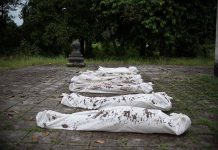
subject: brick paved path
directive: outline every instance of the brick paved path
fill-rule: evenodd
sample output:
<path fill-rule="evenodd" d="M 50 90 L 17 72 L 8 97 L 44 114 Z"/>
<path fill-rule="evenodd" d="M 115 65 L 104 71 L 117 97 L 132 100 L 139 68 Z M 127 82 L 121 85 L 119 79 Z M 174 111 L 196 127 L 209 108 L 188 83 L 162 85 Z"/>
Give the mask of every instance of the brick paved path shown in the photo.
<path fill-rule="evenodd" d="M 93 65 L 82 69 L 74 68 L 69 68 L 62 66 L 44 65 L 6 71 L 1 71 L 0 80 L 0 149 L 34 149 L 38 150 L 45 149 L 63 149 L 61 150 L 70 149 L 134 149 L 202 149 L 207 148 L 212 149 L 216 149 L 217 143 L 216 139 L 217 135 L 215 131 L 210 129 L 208 125 L 197 123 L 198 119 L 195 115 L 198 115 L 198 111 L 194 112 L 185 109 L 193 106 L 189 105 L 190 100 L 183 106 L 180 100 L 181 93 L 175 91 L 175 86 L 179 86 L 180 82 L 187 79 L 186 75 L 188 74 L 190 78 L 197 75 L 203 75 L 210 76 L 212 73 L 212 69 L 199 67 L 195 68 L 191 67 L 159 66 L 138 66 L 145 81 L 150 81 L 154 82 L 156 91 L 165 91 L 171 96 L 175 98 L 173 107 L 174 107 L 173 111 L 185 113 L 191 117 L 194 121 L 192 126 L 188 132 L 180 136 L 176 136 L 163 134 L 146 134 L 124 133 L 90 132 L 84 132 L 57 130 L 47 130 L 36 127 L 35 117 L 38 112 L 47 109 L 49 109 L 64 113 L 71 113 L 83 110 L 76 108 L 69 108 L 60 104 L 61 97 L 59 96 L 64 92 L 69 93 L 68 87 L 71 77 L 78 74 L 78 71 L 84 71 L 88 69 L 93 70 L 98 67 Z M 208 106 L 214 107 L 217 113 L 217 102 L 209 102 Z M 202 105 L 200 103 L 196 110 Z M 197 90 L 192 88 L 192 91 Z M 214 96 L 217 100 L 217 95 Z"/>

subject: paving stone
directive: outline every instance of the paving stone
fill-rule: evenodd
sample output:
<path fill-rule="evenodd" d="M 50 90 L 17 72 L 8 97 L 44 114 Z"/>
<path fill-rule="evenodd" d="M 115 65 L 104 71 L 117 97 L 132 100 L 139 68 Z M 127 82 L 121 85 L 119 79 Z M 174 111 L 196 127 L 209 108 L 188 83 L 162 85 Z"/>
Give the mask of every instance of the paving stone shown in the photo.
<path fill-rule="evenodd" d="M 61 113 L 71 114 L 72 113 L 77 112 L 78 108 L 68 107 L 61 104 L 59 104 L 56 108 L 55 106 L 55 111 L 57 111 Z"/>
<path fill-rule="evenodd" d="M 3 130 L 5 131 L 0 131 L 0 143 L 15 143 L 21 140 L 27 135 L 28 131 L 10 130 Z"/>
<path fill-rule="evenodd" d="M 193 139 L 188 136 L 185 136 L 185 134 L 179 136 L 171 135 L 163 134 L 159 136 L 159 137 L 160 140 L 159 145 L 163 144 L 161 145 L 166 145 L 168 147 L 176 147 L 187 148 L 187 146 L 191 146 L 190 147 L 194 144 L 195 144 L 193 140 Z"/>
<path fill-rule="evenodd" d="M 2 112 L 12 107 L 13 105 L 14 107 L 14 104 L 10 104 L 6 103 L 8 104 L 0 104 L 0 112 Z"/>
<path fill-rule="evenodd" d="M 33 108 L 28 111 L 29 112 L 37 114 L 38 112 L 46 110 L 52 110 L 56 107 L 50 106 L 43 106 L 35 105 Z"/>
<path fill-rule="evenodd" d="M 80 145 L 84 145 L 88 146 L 90 142 L 92 136 L 92 132 L 86 132 L 82 131 L 84 132 L 80 131 L 82 132 L 76 131 L 68 131 L 62 130 L 59 134 L 57 140 L 59 143 L 60 144 L 65 144 Z"/>
<path fill-rule="evenodd" d="M 0 143 L 0 149 L 3 150 L 10 150 L 15 149 L 13 148 L 17 145 L 14 143 Z"/>
<path fill-rule="evenodd" d="M 7 110 L 7 112 L 13 111 L 16 112 L 22 113 L 27 111 L 34 107 L 34 105 L 26 105 L 25 108 L 22 104 L 20 105 L 16 105 Z"/>
<path fill-rule="evenodd" d="M 155 146 L 158 142 L 159 144 L 159 139 L 157 135 L 142 134 L 128 133 L 119 133 L 101 132 L 95 132 L 94 131 L 93 136 L 91 143 L 91 146 L 99 146 L 97 145 L 106 146 L 125 146 L 123 147 L 130 146 L 145 146 L 149 147 L 150 146 Z M 97 142 L 95 142 L 99 140 L 105 141 L 103 142 L 105 143 L 100 144 Z"/>
<path fill-rule="evenodd" d="M 45 144 L 49 144 L 56 143 L 58 134 L 60 133 L 58 132 L 52 131 L 44 129 L 43 128 L 41 132 L 33 131 L 28 134 L 22 141 L 22 143 L 32 143 Z"/>
<path fill-rule="evenodd" d="M 48 96 L 47 100 L 53 101 L 57 101 L 60 102 L 62 98 L 62 96 L 61 96 L 63 92 L 66 92 L 68 90 L 62 90 L 64 91 L 61 90 L 59 91 L 57 91 L 53 94 L 49 96 Z"/>
<path fill-rule="evenodd" d="M 44 98 L 40 96 L 36 97 L 37 96 L 32 96 L 28 98 L 19 104 L 20 105 L 24 106 L 25 105 L 29 105 L 38 104 L 46 99 L 47 98 Z"/>
<path fill-rule="evenodd" d="M 19 120 L 13 122 L 12 127 L 14 130 L 24 130 L 28 131 L 32 129 L 36 126 L 36 123 L 34 119 L 34 121 L 30 121 L 22 120 L 19 119 Z"/>
<path fill-rule="evenodd" d="M 38 104 L 38 106 L 46 107 L 50 107 L 54 108 L 58 106 L 60 104 L 60 100 L 58 101 L 53 101 L 49 99 L 47 99 L 43 101 Z"/>
<path fill-rule="evenodd" d="M 100 146 L 93 146 L 88 149 L 93 150 L 97 150 L 101 149 L 106 150 L 152 150 L 159 149 L 159 147 L 157 146 L 142 146 L 144 147 L 140 146 L 130 146 L 122 147 L 116 146 L 118 147 L 108 146 L 104 146 L 98 145 Z"/>
<path fill-rule="evenodd" d="M 31 112 L 31 109 L 30 111 L 25 113 L 21 118 L 22 120 L 26 122 L 30 121 L 34 121 L 35 123 L 36 119 L 36 116 L 38 112 Z"/>
<path fill-rule="evenodd" d="M 50 150 L 52 146 L 52 144 L 30 144 L 22 143 L 18 143 L 14 148 L 14 150 Z"/>
<path fill-rule="evenodd" d="M 196 139 L 199 143 L 201 147 L 218 147 L 218 140 L 217 135 L 200 135 L 195 137 Z"/>
<path fill-rule="evenodd" d="M 198 134 L 196 135 L 203 134 L 214 134 L 213 131 L 212 131 L 207 127 L 209 126 L 201 125 L 195 125 L 191 126 L 192 127 L 188 130 L 193 134 Z"/>
<path fill-rule="evenodd" d="M 78 145 L 80 146 L 76 145 L 71 146 L 73 145 L 53 145 L 51 149 L 54 150 L 87 150 L 91 149 L 87 147 L 89 146 L 82 146 Z"/>

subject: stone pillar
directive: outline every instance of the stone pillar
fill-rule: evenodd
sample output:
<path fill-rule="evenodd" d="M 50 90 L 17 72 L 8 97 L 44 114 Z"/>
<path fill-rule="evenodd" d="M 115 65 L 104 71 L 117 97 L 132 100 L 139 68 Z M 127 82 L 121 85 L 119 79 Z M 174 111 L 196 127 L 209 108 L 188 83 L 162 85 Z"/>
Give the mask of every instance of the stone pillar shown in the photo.
<path fill-rule="evenodd" d="M 217 78 L 218 76 L 218 1 L 217 4 L 217 15 L 216 19 L 217 17 L 216 22 L 216 35 L 215 50 L 215 59 L 214 70 L 214 74 Z"/>
<path fill-rule="evenodd" d="M 80 44 L 79 40 L 74 40 L 76 41 L 73 41 L 71 45 L 72 49 L 71 55 L 70 53 L 68 60 L 69 60 L 69 64 L 68 62 L 67 65 L 69 67 L 85 67 L 84 59 L 83 56 L 80 51 Z"/>

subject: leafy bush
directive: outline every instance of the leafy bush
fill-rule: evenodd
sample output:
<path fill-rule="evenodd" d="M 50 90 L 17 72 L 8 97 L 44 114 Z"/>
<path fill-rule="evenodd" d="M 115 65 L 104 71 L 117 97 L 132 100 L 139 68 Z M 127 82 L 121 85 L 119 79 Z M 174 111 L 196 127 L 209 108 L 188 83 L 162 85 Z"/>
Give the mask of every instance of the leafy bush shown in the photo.
<path fill-rule="evenodd" d="M 40 47 L 39 49 L 34 43 L 33 45 L 28 42 L 29 41 L 23 40 L 22 39 L 20 46 L 16 49 L 17 53 L 16 53 L 17 55 L 26 56 L 38 55 L 41 50 L 40 51 Z"/>

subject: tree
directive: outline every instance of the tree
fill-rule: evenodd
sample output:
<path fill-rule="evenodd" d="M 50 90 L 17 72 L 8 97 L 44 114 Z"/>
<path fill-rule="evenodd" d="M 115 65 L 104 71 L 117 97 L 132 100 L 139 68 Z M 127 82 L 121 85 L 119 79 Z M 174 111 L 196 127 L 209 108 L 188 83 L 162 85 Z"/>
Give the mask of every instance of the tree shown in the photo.
<path fill-rule="evenodd" d="M 17 5 L 21 5 L 20 0 L 1 0 L 0 3 L 0 26 L 1 28 L 5 26 L 8 20 L 9 22 L 10 20 L 9 11 L 16 10 Z"/>
<path fill-rule="evenodd" d="M 0 55 L 10 55 L 14 54 L 14 50 L 19 44 L 19 42 L 21 38 L 19 30 L 15 23 L 11 20 L 11 16 L 9 15 L 9 11 L 15 10 L 18 5 L 21 5 L 20 0 L 1 0 L 0 3 Z"/>
<path fill-rule="evenodd" d="M 208 40 L 212 40 L 214 36 L 215 24 L 216 1 L 214 0 L 209 2 L 201 0 L 187 1 L 161 0 L 99 0 L 94 2 L 94 7 L 99 19 L 110 32 L 111 42 L 114 43 L 113 40 L 118 41 L 119 50 L 122 45 L 132 46 L 138 49 L 140 56 L 152 56 L 155 51 L 160 53 L 163 56 L 197 56 L 196 49 L 197 49 Z"/>
<path fill-rule="evenodd" d="M 84 0 L 30 0 L 28 4 L 23 10 L 24 24 L 22 28 L 26 41 L 40 49 L 40 54 L 51 55 L 68 54 L 70 50 L 69 46 L 73 39 L 80 39 L 82 53 L 87 57 L 92 57 L 92 42 L 101 42 L 105 48 L 105 53 L 109 55 L 113 54 L 120 57 L 124 56 L 129 49 L 134 49 L 135 53 L 142 57 L 150 57 L 157 55 L 170 57 L 171 56 L 196 56 L 207 51 L 201 47 L 214 40 L 216 7 L 216 0 L 209 1 L 197 0 L 189 1 L 185 0 L 181 1 L 167 0 Z"/>
<path fill-rule="evenodd" d="M 90 10 L 91 1 L 82 0 L 31 0 L 25 8 L 24 15 L 24 24 L 23 28 L 26 33 L 26 38 L 33 44 L 37 45 L 42 50 L 41 54 L 55 55 L 64 54 L 62 53 L 68 54 L 70 50 L 69 46 L 73 39 L 80 39 L 82 47 L 82 52 L 88 57 L 92 56 L 92 49 L 91 45 L 94 38 L 93 25 L 94 27 L 94 18 Z M 84 49 L 84 44 L 85 42 L 85 51 Z"/>

